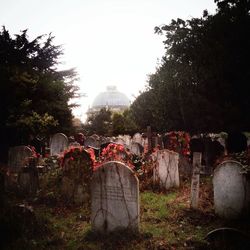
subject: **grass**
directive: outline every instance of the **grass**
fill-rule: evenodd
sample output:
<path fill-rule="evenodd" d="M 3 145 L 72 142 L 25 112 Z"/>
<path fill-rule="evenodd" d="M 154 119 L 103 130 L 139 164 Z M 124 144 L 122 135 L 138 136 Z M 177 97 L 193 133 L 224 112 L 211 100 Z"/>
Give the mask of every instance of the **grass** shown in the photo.
<path fill-rule="evenodd" d="M 56 249 L 63 250 L 102 249 L 180 249 L 206 249 L 206 243 L 204 239 L 207 233 L 216 228 L 224 226 L 233 226 L 243 230 L 248 233 L 250 232 L 249 224 L 245 222 L 226 222 L 214 216 L 211 192 L 211 180 L 208 178 L 201 181 L 200 192 L 200 207 L 196 210 L 190 209 L 190 183 L 186 182 L 179 189 L 175 189 L 162 193 L 155 193 L 151 191 L 144 191 L 140 193 L 140 232 L 136 234 L 128 231 L 119 232 L 103 236 L 97 235 L 91 231 L 89 210 L 83 207 L 67 206 L 62 203 L 55 203 L 49 204 L 42 202 L 35 202 L 32 204 L 36 217 L 36 226 L 39 227 L 39 233 L 33 235 L 25 234 L 17 237 L 2 249 L 25 249 L 29 250 Z"/>

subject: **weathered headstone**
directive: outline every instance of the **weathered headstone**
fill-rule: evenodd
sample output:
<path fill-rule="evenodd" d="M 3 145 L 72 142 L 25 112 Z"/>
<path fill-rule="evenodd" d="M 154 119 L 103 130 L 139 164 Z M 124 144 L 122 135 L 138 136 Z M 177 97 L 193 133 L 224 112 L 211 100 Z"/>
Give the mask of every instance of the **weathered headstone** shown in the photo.
<path fill-rule="evenodd" d="M 250 182 L 242 172 L 242 166 L 239 162 L 233 161 L 225 161 L 216 167 L 213 178 L 214 196 L 214 200 L 215 212 L 220 216 L 229 219 L 233 219 L 250 214 Z"/>
<path fill-rule="evenodd" d="M 156 164 L 154 169 L 153 178 L 155 183 L 159 183 L 160 186 L 166 189 L 168 189 L 172 187 L 179 187 L 179 172 L 178 168 L 179 154 L 175 152 L 164 149 L 165 150 L 160 150 L 153 154 L 156 154 Z"/>
<path fill-rule="evenodd" d="M 64 198 L 69 202 L 73 202 L 78 205 L 84 205 L 82 204 L 88 205 L 90 202 L 90 181 L 92 173 L 92 165 L 93 163 L 88 152 L 81 147 L 76 147 L 69 151 L 64 155 L 63 164 L 63 172 L 61 189 L 61 193 Z"/>
<path fill-rule="evenodd" d="M 132 139 L 132 141 L 137 143 L 142 144 L 142 135 L 140 133 L 136 133 L 136 135 L 135 133 Z"/>
<path fill-rule="evenodd" d="M 91 189 L 91 221 L 93 230 L 103 232 L 101 233 L 111 232 L 111 231 L 128 229 L 137 231 L 139 224 L 139 182 L 133 171 L 123 163 L 112 161 L 104 164 L 95 171 L 92 178 Z"/>
<path fill-rule="evenodd" d="M 199 152 L 194 152 L 193 155 L 193 169 L 191 185 L 191 207 L 196 209 L 197 207 L 198 209 L 199 195 L 199 184 L 200 176 L 201 162 L 202 154 Z"/>
<path fill-rule="evenodd" d="M 139 156 L 140 155 L 143 153 L 143 148 L 141 144 L 134 142 L 133 141 L 130 147 L 130 151 L 134 154 Z"/>
<path fill-rule="evenodd" d="M 121 138 L 119 137 L 114 140 L 114 141 L 116 144 L 125 145 L 125 141 Z"/>
<path fill-rule="evenodd" d="M 124 142 L 125 140 L 125 145 L 129 148 L 131 144 L 131 136 L 129 135 L 124 135 L 123 138 Z"/>
<path fill-rule="evenodd" d="M 87 147 L 99 148 L 100 147 L 100 143 L 99 140 L 95 139 L 97 138 L 95 137 L 89 136 L 91 137 L 87 137 L 84 142 L 84 146 Z"/>
<path fill-rule="evenodd" d="M 9 149 L 8 166 L 13 169 L 18 171 L 20 169 L 28 164 L 28 158 L 32 157 L 33 156 L 33 152 L 32 151 L 29 147 L 25 146 L 14 146 L 16 147 L 12 147 Z"/>
<path fill-rule="evenodd" d="M 151 127 L 149 126 L 147 126 L 147 132 L 148 146 L 148 152 L 151 152 L 152 150 L 152 134 Z"/>
<path fill-rule="evenodd" d="M 50 155 L 52 156 L 56 155 L 60 155 L 66 148 L 67 150 L 68 144 L 68 140 L 67 136 L 61 133 L 57 133 L 52 136 L 50 143 Z"/>

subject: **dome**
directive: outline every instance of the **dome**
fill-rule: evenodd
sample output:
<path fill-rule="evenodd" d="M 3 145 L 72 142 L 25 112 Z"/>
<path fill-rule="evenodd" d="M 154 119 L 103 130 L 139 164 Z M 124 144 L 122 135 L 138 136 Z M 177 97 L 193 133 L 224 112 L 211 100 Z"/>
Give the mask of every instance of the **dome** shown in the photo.
<path fill-rule="evenodd" d="M 99 93 L 97 96 L 94 100 L 93 105 L 92 103 L 92 108 L 97 109 L 104 108 L 102 107 L 117 108 L 125 108 L 129 107 L 130 102 L 126 95 L 118 91 L 116 87 L 114 86 L 107 86 L 107 91 Z"/>

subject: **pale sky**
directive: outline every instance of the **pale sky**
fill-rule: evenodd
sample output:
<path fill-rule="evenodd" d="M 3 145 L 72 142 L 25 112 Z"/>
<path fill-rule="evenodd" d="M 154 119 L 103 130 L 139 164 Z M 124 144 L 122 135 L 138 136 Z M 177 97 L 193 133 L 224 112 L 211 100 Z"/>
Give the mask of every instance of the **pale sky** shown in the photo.
<path fill-rule="evenodd" d="M 80 79 L 78 83 L 81 93 L 86 93 L 87 97 L 83 97 L 76 102 L 81 106 L 73 111 L 73 114 L 84 121 L 86 111 L 98 93 L 106 90 L 107 85 L 116 85 L 118 90 L 126 94 L 132 102 L 147 83 L 147 75 L 155 72 L 156 65 L 164 54 L 163 36 L 154 34 L 154 27 L 164 24 L 169 24 L 172 19 L 180 18 L 185 19 L 202 16 L 203 10 L 207 9 L 210 13 L 215 13 L 216 6 L 213 0 L 0 0 L 0 24 L 5 26 L 11 35 L 19 33 L 21 30 L 28 29 L 28 36 L 32 39 L 42 34 L 51 34 L 55 36 L 54 45 L 63 45 L 64 55 L 62 59 L 65 68 L 75 67 L 79 75 Z"/>

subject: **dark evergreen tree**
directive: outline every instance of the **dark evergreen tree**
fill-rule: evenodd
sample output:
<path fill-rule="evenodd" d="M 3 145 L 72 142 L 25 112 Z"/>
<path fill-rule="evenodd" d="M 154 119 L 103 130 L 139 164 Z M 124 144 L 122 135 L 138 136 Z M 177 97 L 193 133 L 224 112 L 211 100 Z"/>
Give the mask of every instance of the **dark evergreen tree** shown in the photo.
<path fill-rule="evenodd" d="M 76 77 L 76 73 L 73 69 L 61 71 L 57 69 L 60 57 L 63 53 L 61 47 L 53 45 L 53 37 L 50 35 L 40 36 L 31 41 L 28 39 L 27 30 L 22 31 L 21 33 L 12 38 L 4 26 L 0 32 L 0 110 L 1 116 L 0 125 L 1 151 L 5 151 L 11 145 L 26 143 L 29 133 L 47 135 L 53 132 L 58 131 L 66 133 L 70 131 L 72 124 L 72 117 L 71 108 L 74 107 L 67 102 L 71 99 L 77 96 L 77 88 L 74 84 Z"/>

